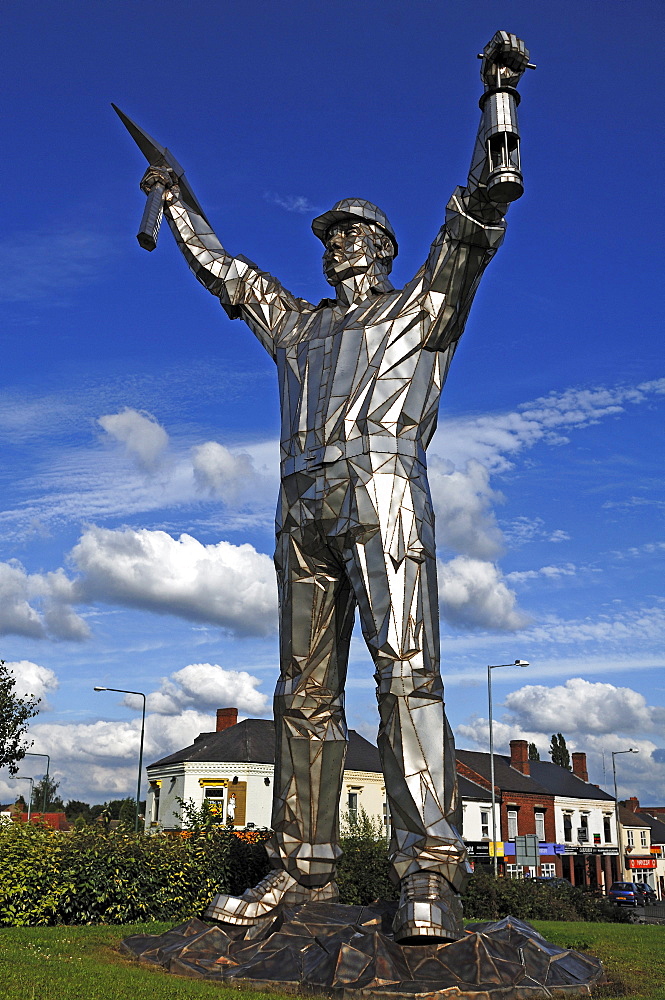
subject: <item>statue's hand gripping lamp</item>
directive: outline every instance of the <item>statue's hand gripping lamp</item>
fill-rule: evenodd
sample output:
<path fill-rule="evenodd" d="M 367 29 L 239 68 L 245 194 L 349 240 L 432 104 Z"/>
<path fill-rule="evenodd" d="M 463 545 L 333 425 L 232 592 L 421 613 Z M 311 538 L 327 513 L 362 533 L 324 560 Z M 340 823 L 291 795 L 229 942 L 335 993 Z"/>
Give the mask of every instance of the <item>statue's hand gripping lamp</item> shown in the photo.
<path fill-rule="evenodd" d="M 495 203 L 510 203 L 521 197 L 524 190 L 520 159 L 520 138 L 517 113 L 520 96 L 515 87 L 526 68 L 535 69 L 535 65 L 528 62 L 529 54 L 521 40 L 500 30 L 494 37 L 479 56 L 483 61 L 481 76 L 485 85 L 485 92 L 479 102 L 483 115 L 485 127 L 484 139 L 487 157 L 487 171 L 486 188 L 488 197 Z"/>

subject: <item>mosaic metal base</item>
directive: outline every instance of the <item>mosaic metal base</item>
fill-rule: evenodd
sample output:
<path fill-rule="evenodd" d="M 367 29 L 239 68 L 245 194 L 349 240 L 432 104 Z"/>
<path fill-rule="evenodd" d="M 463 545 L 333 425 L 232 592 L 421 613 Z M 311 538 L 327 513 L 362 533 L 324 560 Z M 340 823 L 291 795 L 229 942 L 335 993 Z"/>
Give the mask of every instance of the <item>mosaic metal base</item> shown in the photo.
<path fill-rule="evenodd" d="M 496 923 L 473 924 L 462 939 L 448 944 L 401 946 L 394 941 L 390 930 L 397 904 L 380 902 L 367 907 L 325 903 L 311 903 L 285 910 L 263 940 L 244 940 L 244 928 L 222 928 L 194 918 L 162 935 L 139 935 L 127 938 L 122 945 L 123 951 L 144 963 L 159 966 L 171 973 L 260 989 L 308 995 L 325 995 L 341 1000 L 382 997 L 386 1000 L 465 998 L 472 1000 L 529 1000 L 558 997 L 590 996 L 594 986 L 606 981 L 600 960 L 552 945 L 527 924 L 509 916 Z"/>

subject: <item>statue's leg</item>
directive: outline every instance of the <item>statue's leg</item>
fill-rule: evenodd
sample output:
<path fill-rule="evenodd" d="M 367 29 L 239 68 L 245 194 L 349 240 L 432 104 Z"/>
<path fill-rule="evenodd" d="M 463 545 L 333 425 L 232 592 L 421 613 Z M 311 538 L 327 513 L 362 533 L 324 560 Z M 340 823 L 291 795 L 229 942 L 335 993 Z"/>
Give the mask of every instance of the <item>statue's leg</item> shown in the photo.
<path fill-rule="evenodd" d="M 342 559 L 329 551 L 322 533 L 314 479 L 299 476 L 283 482 L 275 557 L 280 601 L 280 676 L 275 692 L 274 711 L 276 739 L 272 823 L 274 834 L 266 846 L 274 868 L 264 880 L 238 897 L 218 893 L 206 911 L 206 916 L 220 922 L 250 927 L 261 933 L 273 923 L 282 905 L 336 899 L 335 869 L 339 854 L 339 804 L 347 740 L 343 692 L 355 604 Z M 312 495 L 304 487 L 310 482 Z"/>
<path fill-rule="evenodd" d="M 281 531 L 276 553 L 280 600 L 280 675 L 274 698 L 276 744 L 272 823 L 274 834 L 267 848 L 276 866 L 285 869 L 302 886 L 310 888 L 325 886 L 333 877 L 339 855 L 339 804 L 347 740 L 343 693 L 355 604 L 342 561 L 334 558 L 316 529 Z"/>
<path fill-rule="evenodd" d="M 364 511 L 364 529 L 348 552 L 348 569 L 360 611 L 363 633 L 375 664 L 380 721 L 378 741 L 385 778 L 391 821 L 390 854 L 396 880 L 412 888 L 419 878 L 431 898 L 432 889 L 423 872 L 459 890 L 470 873 L 464 846 L 458 831 L 458 795 L 453 736 L 445 716 L 442 682 L 439 667 L 439 626 L 433 514 L 423 467 L 404 469 L 400 459 L 391 459 L 390 463 L 356 484 L 357 508 Z M 372 526 L 368 511 L 376 511 L 376 523 Z"/>

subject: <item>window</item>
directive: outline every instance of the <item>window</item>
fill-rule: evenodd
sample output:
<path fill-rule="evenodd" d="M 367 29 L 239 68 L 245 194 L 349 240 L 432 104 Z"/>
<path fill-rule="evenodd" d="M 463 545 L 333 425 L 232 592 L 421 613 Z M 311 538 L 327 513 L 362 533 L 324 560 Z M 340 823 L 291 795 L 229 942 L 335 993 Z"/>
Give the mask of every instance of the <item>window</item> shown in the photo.
<path fill-rule="evenodd" d="M 349 815 L 349 820 L 352 822 L 356 821 L 358 817 L 358 793 L 355 791 L 349 791 L 348 794 L 347 807 Z"/>
<path fill-rule="evenodd" d="M 518 833 L 518 813 L 516 809 L 508 809 L 507 813 L 508 831 L 508 840 L 514 840 Z"/>
<path fill-rule="evenodd" d="M 564 833 L 564 842 L 572 842 L 572 813 L 564 813 L 563 819 Z"/>
<path fill-rule="evenodd" d="M 588 820 L 589 820 L 588 814 L 582 813 L 580 817 L 580 826 L 578 829 L 578 841 L 582 843 L 588 842 L 589 838 Z"/>
<path fill-rule="evenodd" d="M 544 812 L 535 812 L 535 834 L 540 842 L 545 842 L 545 816 Z"/>
<path fill-rule="evenodd" d="M 509 878 L 514 879 L 522 878 L 523 874 L 522 866 L 520 866 L 513 864 L 506 864 L 506 873 Z"/>
<path fill-rule="evenodd" d="M 641 847 L 645 848 L 648 846 L 647 843 L 647 833 L 645 830 L 641 830 L 640 833 L 640 837 Z"/>
<path fill-rule="evenodd" d="M 481 832 L 481 838 L 489 838 L 489 812 L 481 810 L 480 814 Z"/>
<path fill-rule="evenodd" d="M 160 786 L 157 785 L 152 788 L 153 794 L 152 809 L 151 822 L 156 824 L 159 819 L 160 793 Z"/>
<path fill-rule="evenodd" d="M 627 835 L 627 845 L 630 847 L 634 847 L 634 832 L 631 828 L 626 831 Z"/>
<path fill-rule="evenodd" d="M 608 813 L 603 815 L 603 819 L 604 843 L 610 843 L 612 839 L 611 832 L 611 817 Z"/>
<path fill-rule="evenodd" d="M 223 818 L 225 789 L 223 787 L 206 787 L 204 790 L 204 801 L 212 807 L 213 811 L 219 818 Z"/>
<path fill-rule="evenodd" d="M 543 863 L 541 866 L 542 877 L 551 878 L 556 877 L 556 863 Z"/>

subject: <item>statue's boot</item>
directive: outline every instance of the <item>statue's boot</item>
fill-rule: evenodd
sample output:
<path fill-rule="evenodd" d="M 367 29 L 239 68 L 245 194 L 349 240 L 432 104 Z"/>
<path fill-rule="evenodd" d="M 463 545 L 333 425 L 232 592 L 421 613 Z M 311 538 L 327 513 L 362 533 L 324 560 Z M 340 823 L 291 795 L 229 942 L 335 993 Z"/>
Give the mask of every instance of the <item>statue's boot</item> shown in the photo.
<path fill-rule="evenodd" d="M 423 870 L 404 877 L 400 884 L 400 900 L 393 924 L 394 939 L 401 944 L 423 944 L 456 940 L 464 936 L 463 915 L 462 906 L 458 895 L 443 876 L 435 872 Z"/>
<path fill-rule="evenodd" d="M 238 897 L 221 893 L 215 896 L 206 910 L 203 917 L 223 923 L 245 926 L 251 926 L 274 920 L 280 910 L 284 907 L 322 901 L 335 902 L 338 898 L 337 884 L 333 880 L 324 886 L 312 888 L 300 885 L 293 877 L 283 870 L 276 869 L 272 871 L 254 887 L 246 890 Z"/>

